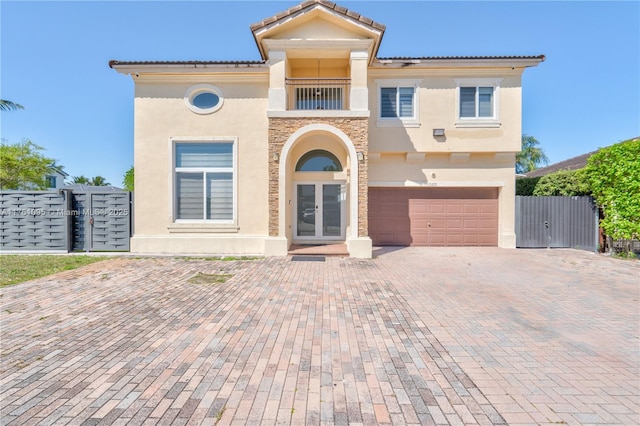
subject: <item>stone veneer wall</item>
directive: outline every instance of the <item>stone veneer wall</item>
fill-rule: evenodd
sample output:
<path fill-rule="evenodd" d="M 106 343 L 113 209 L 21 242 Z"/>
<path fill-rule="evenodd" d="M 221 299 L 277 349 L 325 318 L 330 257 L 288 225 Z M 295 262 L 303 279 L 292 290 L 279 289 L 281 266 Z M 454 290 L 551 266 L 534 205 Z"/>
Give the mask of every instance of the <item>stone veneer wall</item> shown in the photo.
<path fill-rule="evenodd" d="M 358 161 L 358 212 L 359 218 L 358 237 L 368 237 L 368 118 L 335 118 L 269 118 L 269 236 L 278 236 L 279 230 L 279 163 L 282 159 L 282 148 L 289 138 L 296 130 L 311 124 L 325 124 L 330 125 L 344 132 L 351 140 L 357 152 L 362 152 L 364 156 L 364 161 Z M 274 153 L 279 155 L 280 161 L 274 160 Z"/>

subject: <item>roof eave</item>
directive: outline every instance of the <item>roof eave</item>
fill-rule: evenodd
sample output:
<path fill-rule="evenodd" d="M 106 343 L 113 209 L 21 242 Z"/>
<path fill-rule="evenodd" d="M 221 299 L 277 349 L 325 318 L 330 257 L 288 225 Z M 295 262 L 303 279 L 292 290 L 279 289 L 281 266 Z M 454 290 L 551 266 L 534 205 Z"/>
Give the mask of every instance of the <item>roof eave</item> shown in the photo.
<path fill-rule="evenodd" d="M 545 60 L 545 55 L 539 55 L 537 56 L 520 56 L 486 57 L 482 56 L 474 57 L 428 57 L 406 58 L 378 58 L 373 62 L 372 66 L 378 68 L 395 68 L 418 67 L 428 68 L 449 67 L 453 66 L 460 67 L 516 67 L 520 68 L 527 67 L 535 67 Z"/>
<path fill-rule="evenodd" d="M 263 61 L 233 62 L 207 62 L 201 61 L 159 62 L 127 61 L 110 60 L 109 67 L 123 74 L 150 73 L 165 73 L 178 72 L 187 74 L 192 73 L 201 73 L 204 71 L 215 71 L 234 72 L 251 73 L 266 72 L 268 67 Z"/>

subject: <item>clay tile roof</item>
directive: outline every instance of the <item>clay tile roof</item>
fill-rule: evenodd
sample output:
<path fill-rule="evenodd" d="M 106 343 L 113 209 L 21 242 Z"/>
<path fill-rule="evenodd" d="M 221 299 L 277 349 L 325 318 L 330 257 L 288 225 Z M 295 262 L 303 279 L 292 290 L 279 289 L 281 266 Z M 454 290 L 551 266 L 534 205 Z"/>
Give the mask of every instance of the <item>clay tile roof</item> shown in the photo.
<path fill-rule="evenodd" d="M 251 31 L 254 32 L 263 28 L 273 23 L 311 8 L 317 5 L 321 5 L 336 12 L 337 13 L 380 31 L 384 31 L 386 29 L 385 25 L 376 22 L 369 18 L 363 16 L 344 7 L 340 6 L 333 2 L 325 0 L 306 0 L 299 4 L 289 8 L 286 10 L 263 20 L 250 26 Z"/>
<path fill-rule="evenodd" d="M 198 60 L 188 61 L 129 61 L 109 60 L 109 67 L 113 68 L 114 66 L 125 65 L 180 65 L 198 67 L 198 66 L 219 65 L 244 65 L 249 66 L 260 65 L 264 65 L 266 62 L 261 60 L 257 61 L 237 61 L 233 60 L 211 61 L 202 61 Z"/>
<path fill-rule="evenodd" d="M 439 56 L 417 57 L 380 57 L 376 59 L 381 60 L 400 61 L 415 60 L 475 60 L 491 60 L 528 59 L 540 59 L 544 61 L 545 57 L 544 55 L 537 55 L 535 56 Z"/>

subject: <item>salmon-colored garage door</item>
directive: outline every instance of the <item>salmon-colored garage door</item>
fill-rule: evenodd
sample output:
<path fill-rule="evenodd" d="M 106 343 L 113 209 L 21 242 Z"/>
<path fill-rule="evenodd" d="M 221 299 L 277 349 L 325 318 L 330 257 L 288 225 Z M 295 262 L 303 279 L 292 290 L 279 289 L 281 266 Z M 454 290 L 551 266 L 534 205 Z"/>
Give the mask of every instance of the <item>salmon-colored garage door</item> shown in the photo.
<path fill-rule="evenodd" d="M 498 236 L 498 188 L 369 188 L 369 233 L 374 245 L 452 246 L 497 246 Z"/>

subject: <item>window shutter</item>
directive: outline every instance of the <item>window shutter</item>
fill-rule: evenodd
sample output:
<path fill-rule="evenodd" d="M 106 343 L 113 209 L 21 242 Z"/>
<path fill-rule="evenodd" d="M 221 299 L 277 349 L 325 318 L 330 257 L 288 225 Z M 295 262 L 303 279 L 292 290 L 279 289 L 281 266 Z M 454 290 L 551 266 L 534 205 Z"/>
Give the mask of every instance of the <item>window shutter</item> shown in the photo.
<path fill-rule="evenodd" d="M 396 108 L 396 98 L 397 88 L 381 88 L 380 92 L 381 102 L 380 101 L 381 109 L 381 117 L 387 118 L 392 117 L 397 117 Z"/>
<path fill-rule="evenodd" d="M 478 87 L 479 93 L 479 106 L 478 117 L 493 117 L 493 87 Z"/>
<path fill-rule="evenodd" d="M 414 115 L 413 109 L 414 89 L 413 87 L 400 87 L 399 90 L 399 117 L 413 117 Z"/>
<path fill-rule="evenodd" d="M 230 221 L 233 219 L 233 173 L 207 173 L 207 212 L 206 219 Z"/>
<path fill-rule="evenodd" d="M 475 117 L 475 97 L 476 87 L 460 87 L 460 117 Z"/>
<path fill-rule="evenodd" d="M 177 219 L 203 219 L 203 173 L 177 173 L 176 191 L 177 205 L 176 211 Z"/>
<path fill-rule="evenodd" d="M 176 145 L 176 167 L 233 167 L 233 144 L 229 143 L 202 144 L 200 143 L 185 143 Z"/>

